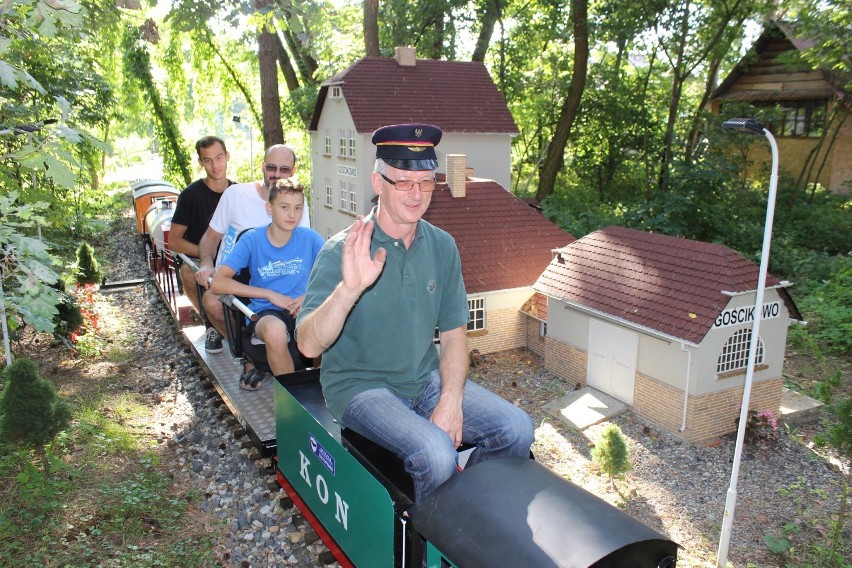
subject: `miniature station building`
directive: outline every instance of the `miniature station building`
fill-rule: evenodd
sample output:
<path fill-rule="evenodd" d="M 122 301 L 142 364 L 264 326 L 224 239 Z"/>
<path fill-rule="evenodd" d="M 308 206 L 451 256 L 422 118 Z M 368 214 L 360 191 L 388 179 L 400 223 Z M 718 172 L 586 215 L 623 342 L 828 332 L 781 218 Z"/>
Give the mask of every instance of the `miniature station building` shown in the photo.
<path fill-rule="evenodd" d="M 780 168 L 797 180 L 805 169 L 811 172 L 820 185 L 836 193 L 849 193 L 852 189 L 852 122 L 848 117 L 852 110 L 852 99 L 843 87 L 849 81 L 826 69 L 816 69 L 798 54 L 814 45 L 813 41 L 797 37 L 792 24 L 776 21 L 768 23 L 750 50 L 712 94 L 710 104 L 712 112 L 719 114 L 722 106 L 733 103 L 748 103 L 755 107 L 772 108 L 777 111 L 778 119 L 764 124 L 775 136 L 778 147 Z M 749 139 L 746 176 L 765 177 L 771 163 L 769 147 L 762 138 Z"/>
<path fill-rule="evenodd" d="M 532 293 L 532 285 L 551 261 L 553 249 L 570 244 L 574 238 L 509 191 L 511 176 L 511 138 L 519 132 L 503 97 L 482 62 L 460 62 L 417 59 L 413 48 L 397 48 L 395 58 L 366 57 L 322 83 L 310 125 L 312 170 L 312 227 L 327 238 L 351 225 L 357 215 L 368 214 L 375 202 L 370 180 L 375 163 L 375 147 L 371 141 L 373 130 L 388 124 L 418 122 L 438 125 L 444 132 L 436 151 L 439 164 L 437 176 L 439 184 L 423 219 L 453 235 L 459 249 L 471 318 L 468 328 L 468 347 L 484 354 L 526 346 L 526 319 L 519 309 Z"/>
<path fill-rule="evenodd" d="M 393 58 L 368 57 L 359 60 L 346 69 L 322 83 L 310 124 L 312 172 L 312 227 L 327 238 L 348 227 L 357 216 L 368 213 L 373 206 L 373 193 L 370 182 L 375 160 L 375 146 L 371 143 L 372 132 L 385 125 L 415 122 L 434 124 L 443 130 L 442 140 L 435 149 L 439 164 L 438 173 L 444 173 L 447 154 L 465 154 L 469 165 L 480 175 L 489 177 L 505 188 L 510 188 L 511 140 L 519 131 L 504 99 L 482 63 L 417 59 L 414 48 L 400 47 Z"/>
<path fill-rule="evenodd" d="M 546 322 L 546 334 L 541 345 L 531 342 L 529 348 L 540 351 L 547 369 L 571 383 L 587 385 L 627 403 L 638 416 L 692 443 L 707 440 L 735 431 L 741 403 L 750 342 L 759 267 L 725 246 L 612 226 L 599 230 L 555 251 L 554 258 L 533 287 L 538 293 L 525 304 L 524 310 L 532 320 Z M 786 289 L 790 283 L 768 276 L 749 408 L 758 411 L 770 410 L 778 417 L 783 386 L 782 371 L 788 325 L 802 318 Z"/>

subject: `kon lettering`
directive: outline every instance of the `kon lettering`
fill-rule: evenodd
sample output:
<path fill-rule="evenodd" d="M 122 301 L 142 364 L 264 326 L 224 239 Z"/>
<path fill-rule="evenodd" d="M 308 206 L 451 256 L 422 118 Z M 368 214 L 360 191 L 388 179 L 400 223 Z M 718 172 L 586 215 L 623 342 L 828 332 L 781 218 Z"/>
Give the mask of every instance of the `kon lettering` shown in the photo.
<path fill-rule="evenodd" d="M 326 481 L 321 474 L 317 474 L 313 479 L 313 483 L 308 469 L 311 463 L 308 457 L 300 450 L 300 475 L 309 487 L 315 487 L 318 499 L 326 506 L 330 499 L 328 486 Z M 349 506 L 335 490 L 334 494 L 335 504 L 335 519 L 343 526 L 344 530 L 348 530 L 348 512 Z"/>

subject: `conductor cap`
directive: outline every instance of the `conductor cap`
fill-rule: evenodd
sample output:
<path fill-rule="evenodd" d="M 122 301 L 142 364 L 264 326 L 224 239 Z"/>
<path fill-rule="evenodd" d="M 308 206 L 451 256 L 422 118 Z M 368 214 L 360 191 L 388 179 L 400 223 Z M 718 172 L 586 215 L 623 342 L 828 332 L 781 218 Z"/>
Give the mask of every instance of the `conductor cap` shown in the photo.
<path fill-rule="evenodd" d="M 434 125 L 415 123 L 384 126 L 378 129 L 372 134 L 372 141 L 376 146 L 376 158 L 381 159 L 389 165 L 397 169 L 413 171 L 428 170 L 436 170 L 438 165 L 435 147 L 440 141 L 442 136 L 442 130 Z"/>

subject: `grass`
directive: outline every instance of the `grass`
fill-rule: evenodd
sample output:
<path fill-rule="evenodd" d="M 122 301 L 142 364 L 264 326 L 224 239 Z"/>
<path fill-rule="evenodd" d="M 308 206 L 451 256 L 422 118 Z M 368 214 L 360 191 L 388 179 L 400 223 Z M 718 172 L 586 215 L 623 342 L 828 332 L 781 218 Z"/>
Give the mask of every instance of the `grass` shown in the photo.
<path fill-rule="evenodd" d="M 152 403 L 135 389 L 140 377 L 127 362 L 138 356 L 140 349 L 122 315 L 109 304 L 109 299 L 96 294 L 92 307 L 97 313 L 99 325 L 89 349 L 71 350 L 41 334 L 29 338 L 27 355 L 39 362 L 43 374 L 52 378 L 62 393 L 74 402 L 73 425 L 58 436 L 49 447 L 52 475 L 46 478 L 32 452 L 17 448 L 0 446 L 0 566 L 187 566 L 215 566 L 213 541 L 220 528 L 194 506 L 201 498 L 181 479 L 182 472 L 175 467 L 168 445 L 149 426 L 157 421 Z"/>

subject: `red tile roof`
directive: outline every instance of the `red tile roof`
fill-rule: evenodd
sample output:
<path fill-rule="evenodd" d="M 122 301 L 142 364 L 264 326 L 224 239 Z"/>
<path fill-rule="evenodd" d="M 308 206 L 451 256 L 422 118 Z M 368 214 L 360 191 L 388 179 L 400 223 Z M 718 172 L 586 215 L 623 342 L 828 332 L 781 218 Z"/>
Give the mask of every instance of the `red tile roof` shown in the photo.
<path fill-rule="evenodd" d="M 561 248 L 574 241 L 573 237 L 492 180 L 469 180 L 466 185 L 466 197 L 454 198 L 443 181 L 444 175 L 438 175 L 440 191 L 435 192 L 424 219 L 450 233 L 455 239 L 461 255 L 462 269 L 467 292 L 472 294 L 531 286 L 550 263 L 554 249 Z"/>
<path fill-rule="evenodd" d="M 498 90 L 482 62 L 462 62 L 418 59 L 413 67 L 400 66 L 395 59 L 370 57 L 359 60 L 347 69 L 323 82 L 309 129 L 315 132 L 329 86 L 340 85 L 357 131 L 361 133 L 370 132 L 384 125 L 411 122 L 424 122 L 434 124 L 448 132 L 517 134 L 519 132 L 502 94 Z"/>
<path fill-rule="evenodd" d="M 610 226 L 582 238 L 561 250 L 532 288 L 551 297 L 613 316 L 695 344 L 700 342 L 731 298 L 722 291 L 741 292 L 755 290 L 759 273 L 758 266 L 723 245 L 706 243 L 619 227 Z M 786 291 L 781 288 L 780 293 L 793 317 L 801 318 Z M 779 280 L 768 274 L 766 286 L 779 284 Z"/>

